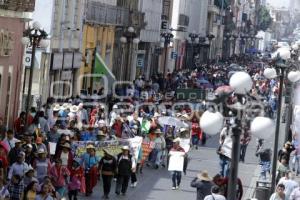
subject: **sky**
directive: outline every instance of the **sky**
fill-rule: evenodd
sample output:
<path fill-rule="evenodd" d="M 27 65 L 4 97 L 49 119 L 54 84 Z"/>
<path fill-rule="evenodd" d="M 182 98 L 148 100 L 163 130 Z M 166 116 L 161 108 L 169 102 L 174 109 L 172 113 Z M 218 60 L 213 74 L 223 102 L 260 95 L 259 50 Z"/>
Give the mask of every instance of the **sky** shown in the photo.
<path fill-rule="evenodd" d="M 52 16 L 52 2 L 53 4 L 54 0 L 36 0 L 35 10 L 33 13 L 33 21 L 37 21 L 40 22 L 40 23 L 47 33 L 50 33 L 51 24 Z"/>

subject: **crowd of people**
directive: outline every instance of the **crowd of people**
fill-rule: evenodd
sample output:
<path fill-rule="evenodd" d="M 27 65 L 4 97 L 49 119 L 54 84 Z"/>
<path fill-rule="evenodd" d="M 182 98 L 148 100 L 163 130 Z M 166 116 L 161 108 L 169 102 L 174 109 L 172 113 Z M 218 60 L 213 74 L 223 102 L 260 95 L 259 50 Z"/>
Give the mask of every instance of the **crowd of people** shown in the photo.
<path fill-rule="evenodd" d="M 102 95 L 103 90 L 95 91 L 90 97 L 87 104 L 87 95 L 83 98 L 79 96 L 63 101 L 49 98 L 46 104 L 39 108 L 32 108 L 28 114 L 22 111 L 14 123 L 13 129 L 7 129 L 3 124 L 3 119 L 0 119 L 0 131 L 1 135 L 0 150 L 0 199 L 41 199 L 45 200 L 58 199 L 68 196 L 69 199 L 78 199 L 79 193 L 90 196 L 99 179 L 103 182 L 103 198 L 108 199 L 111 192 L 112 181 L 116 180 L 116 186 L 114 192 L 118 195 L 126 195 L 128 186 L 137 187 L 137 173 L 143 173 L 144 164 L 154 169 L 165 168 L 168 164 L 169 153 L 173 151 L 184 153 L 184 166 L 183 171 L 171 171 L 171 189 L 176 190 L 180 188 L 182 172 L 185 173 L 188 165 L 188 153 L 181 145 L 181 138 L 191 139 L 191 149 L 198 149 L 199 143 L 206 145 L 206 135 L 199 126 L 199 120 L 205 108 L 205 99 L 199 99 L 191 103 L 194 105 L 201 104 L 200 110 L 195 110 L 195 106 L 190 106 L 191 100 L 173 108 L 176 101 L 176 89 L 198 88 L 208 92 L 228 84 L 229 76 L 235 71 L 242 69 L 248 72 L 253 78 L 255 83 L 251 93 L 251 97 L 262 97 L 267 113 L 273 117 L 276 109 L 276 102 L 278 90 L 278 84 L 275 80 L 269 81 L 262 76 L 263 69 L 252 62 L 243 61 L 243 66 L 211 63 L 209 67 L 205 65 L 193 70 L 182 70 L 167 74 L 166 79 L 161 75 L 154 76 L 147 80 L 141 75 L 134 83 L 134 87 L 128 86 L 118 89 L 119 98 L 109 97 L 106 101 L 96 98 Z M 230 127 L 227 121 L 220 135 L 220 146 L 217 151 L 220 158 L 220 173 L 212 179 L 204 170 L 190 185 L 197 188 L 197 200 L 221 199 L 226 198 L 231 153 L 230 146 Z M 136 136 L 143 136 L 143 142 L 151 143 L 153 147 L 149 156 L 144 160 L 141 150 L 136 156 L 129 145 L 122 146 L 120 154 L 116 155 L 107 148 L 103 148 L 103 157 L 96 152 L 95 142 L 112 141 L 131 138 Z M 241 139 L 241 152 L 240 161 L 245 162 L 246 150 L 252 136 L 246 130 Z M 159 118 L 168 116 L 178 119 L 188 126 L 183 127 L 161 123 Z M 86 152 L 78 156 L 74 144 L 79 141 L 86 142 Z M 243 187 L 239 179 L 238 200 L 243 197 Z M 56 149 L 51 149 L 50 143 L 56 143 Z M 299 169 L 299 158 L 294 161 Z M 264 172 L 269 171 L 266 163 Z M 256 155 L 261 155 L 259 149 Z"/>

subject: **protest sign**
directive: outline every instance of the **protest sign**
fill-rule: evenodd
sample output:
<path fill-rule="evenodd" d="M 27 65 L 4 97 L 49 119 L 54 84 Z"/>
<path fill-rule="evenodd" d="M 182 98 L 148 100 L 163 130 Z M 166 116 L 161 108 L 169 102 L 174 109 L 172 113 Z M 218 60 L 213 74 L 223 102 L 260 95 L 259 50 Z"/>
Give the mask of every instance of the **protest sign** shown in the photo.
<path fill-rule="evenodd" d="M 168 171 L 183 171 L 184 163 L 184 157 L 185 153 L 183 152 L 170 151 L 169 156 L 170 154 L 169 162 Z"/>
<path fill-rule="evenodd" d="M 55 155 L 55 154 L 57 143 L 49 142 L 50 154 L 51 155 Z"/>
<path fill-rule="evenodd" d="M 155 144 L 156 143 L 152 142 L 147 143 L 149 142 L 143 142 L 142 145 L 142 151 L 143 151 L 141 163 L 143 164 L 148 157 L 152 150 L 153 150 Z"/>

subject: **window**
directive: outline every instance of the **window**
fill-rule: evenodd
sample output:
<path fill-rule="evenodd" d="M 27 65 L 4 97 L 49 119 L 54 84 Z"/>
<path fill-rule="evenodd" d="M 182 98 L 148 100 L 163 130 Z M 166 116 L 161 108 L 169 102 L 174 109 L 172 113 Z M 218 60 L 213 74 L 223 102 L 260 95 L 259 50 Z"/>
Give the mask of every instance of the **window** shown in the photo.
<path fill-rule="evenodd" d="M 6 91 L 7 89 L 6 99 L 5 104 L 6 102 L 5 109 L 4 123 L 8 126 L 8 124 L 11 112 L 10 111 L 10 105 L 11 87 L 12 87 L 11 85 L 13 66 L 9 66 L 9 70 L 7 80 L 7 86 Z"/>
<path fill-rule="evenodd" d="M 178 21 L 178 25 L 183 26 L 188 26 L 189 24 L 189 17 L 183 14 L 180 14 L 179 17 Z"/>

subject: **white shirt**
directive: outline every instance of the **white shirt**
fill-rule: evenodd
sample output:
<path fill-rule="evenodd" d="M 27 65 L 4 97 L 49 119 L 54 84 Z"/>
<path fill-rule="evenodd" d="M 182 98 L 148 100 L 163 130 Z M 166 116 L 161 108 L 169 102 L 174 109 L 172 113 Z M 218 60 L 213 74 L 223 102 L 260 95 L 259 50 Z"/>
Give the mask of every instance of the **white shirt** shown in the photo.
<path fill-rule="evenodd" d="M 290 179 L 286 179 L 286 177 L 284 177 L 280 179 L 278 184 L 283 184 L 285 187 L 285 192 L 284 190 L 286 197 L 286 198 L 284 199 L 289 200 L 289 198 L 292 192 L 295 188 L 299 187 L 299 184 L 295 181 Z"/>
<path fill-rule="evenodd" d="M 62 165 L 65 166 L 69 165 L 68 164 L 68 159 L 69 153 L 68 152 L 66 153 L 62 152 L 61 155 L 61 157 L 60 157 L 62 161 Z"/>
<path fill-rule="evenodd" d="M 288 200 L 300 200 L 300 188 L 298 187 L 299 188 L 295 188 L 292 192 L 290 196 L 290 199 Z"/>
<path fill-rule="evenodd" d="M 208 195 L 203 199 L 206 200 L 226 200 L 226 198 L 222 195 L 216 194 L 212 194 L 212 195 Z M 213 197 L 211 196 L 213 195 Z"/>

